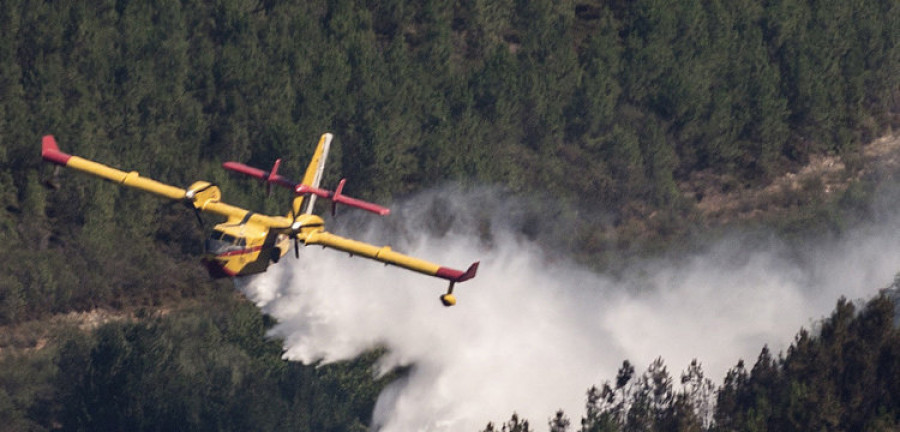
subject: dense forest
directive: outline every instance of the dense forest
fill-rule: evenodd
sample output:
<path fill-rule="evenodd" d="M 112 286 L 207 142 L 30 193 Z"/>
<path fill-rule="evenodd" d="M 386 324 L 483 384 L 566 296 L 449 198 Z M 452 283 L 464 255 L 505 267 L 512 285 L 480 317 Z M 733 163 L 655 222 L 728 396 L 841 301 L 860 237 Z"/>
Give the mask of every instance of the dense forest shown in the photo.
<path fill-rule="evenodd" d="M 265 167 L 281 156 L 288 176 L 298 174 L 322 131 L 337 135 L 325 183 L 347 176 L 349 194 L 383 202 L 447 182 L 496 185 L 520 197 L 554 196 L 555 216 L 571 221 L 592 210 L 611 215 L 612 224 L 651 214 L 671 225 L 690 217 L 695 198 L 680 193 L 678 183 L 701 171 L 732 174 L 745 183 L 761 184 L 815 154 L 839 154 L 852 161 L 861 144 L 897 127 L 900 104 L 900 5 L 892 1 L 783 0 L 689 1 L 351 1 L 291 2 L 252 0 L 134 2 L 121 0 L 88 2 L 9 1 L 0 10 L 0 240 L 10 246 L 0 251 L 0 324 L 9 328 L 56 314 L 102 307 L 142 316 L 134 321 L 108 323 L 90 334 L 63 332 L 52 346 L 29 354 L 4 355 L 0 382 L 0 416 L 18 429 L 237 429 L 266 418 L 264 429 L 350 430 L 364 427 L 379 386 L 366 372 L 373 359 L 316 369 L 280 361 L 278 343 L 264 340 L 265 318 L 230 292 L 230 284 L 210 282 L 196 262 L 203 234 L 185 208 L 82 176 L 62 172 L 63 192 L 48 191 L 40 184 L 53 173 L 39 161 L 40 136 L 53 133 L 64 150 L 180 186 L 202 178 L 221 184 L 227 201 L 279 213 L 285 204 L 265 199 L 264 189 L 228 177 L 218 165 L 229 158 Z M 749 373 L 740 365 L 721 388 L 713 424 L 732 430 L 818 421 L 848 429 L 875 420 L 896 425 L 896 404 L 889 399 L 868 411 L 848 406 L 856 380 L 818 382 L 819 364 L 788 361 L 803 354 L 824 356 L 829 335 L 801 335 L 784 360 L 765 355 Z M 614 428 L 644 428 L 627 418 L 646 401 L 658 428 L 669 429 L 664 410 L 684 410 L 683 397 L 669 391 L 666 401 L 643 400 L 643 388 L 664 368 L 661 361 L 642 378 L 633 376 L 589 393 L 588 417 Z M 569 240 L 573 250 L 591 259 L 612 243 L 588 225 Z M 842 343 L 866 350 L 869 342 L 847 330 L 856 319 L 850 304 L 840 303 Z M 883 328 L 884 360 L 887 374 L 895 367 L 896 335 Z M 830 418 L 800 418 L 811 399 L 826 398 Z M 152 311 L 186 300 L 208 302 L 217 308 L 187 307 L 163 316 Z M 164 377 L 174 388 L 154 388 L 154 377 Z M 325 413 L 314 408 L 326 403 L 339 407 Z M 833 362 L 858 361 L 837 352 Z M 690 425 L 709 426 L 704 416 Z M 262 394 L 275 386 L 281 394 Z"/>

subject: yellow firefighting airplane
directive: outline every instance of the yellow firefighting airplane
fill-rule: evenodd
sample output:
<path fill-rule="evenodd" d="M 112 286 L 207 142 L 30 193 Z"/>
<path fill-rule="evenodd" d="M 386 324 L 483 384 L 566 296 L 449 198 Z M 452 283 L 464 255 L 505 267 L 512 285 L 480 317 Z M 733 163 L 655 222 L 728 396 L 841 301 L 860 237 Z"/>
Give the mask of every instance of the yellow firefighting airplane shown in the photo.
<path fill-rule="evenodd" d="M 271 170 L 267 172 L 235 162 L 224 162 L 223 168 L 260 179 L 270 188 L 273 184 L 291 189 L 295 194 L 289 214 L 285 216 L 272 216 L 260 214 L 222 202 L 220 188 L 206 181 L 196 181 L 185 190 L 143 177 L 134 171 L 126 172 L 61 152 L 53 136 L 43 136 L 42 155 L 44 160 L 60 166 L 72 168 L 95 176 L 181 202 L 198 212 L 206 212 L 226 217 L 227 221 L 215 225 L 206 243 L 204 262 L 213 277 L 232 277 L 264 272 L 270 264 L 286 254 L 293 239 L 296 257 L 299 257 L 299 245 L 320 245 L 451 281 L 448 290 L 439 298 L 446 307 L 457 303 L 453 292 L 454 284 L 475 277 L 479 263 L 475 262 L 465 271 L 455 270 L 392 251 L 388 246 L 380 247 L 325 232 L 323 219 L 313 213 L 316 197 L 331 200 L 332 212 L 338 203 L 383 215 L 390 213 L 387 208 L 345 196 L 341 193 L 346 181 L 342 179 L 334 192 L 319 188 L 332 136 L 327 133 L 322 136 L 301 183 L 295 183 L 277 174 L 281 159 L 276 160 Z"/>

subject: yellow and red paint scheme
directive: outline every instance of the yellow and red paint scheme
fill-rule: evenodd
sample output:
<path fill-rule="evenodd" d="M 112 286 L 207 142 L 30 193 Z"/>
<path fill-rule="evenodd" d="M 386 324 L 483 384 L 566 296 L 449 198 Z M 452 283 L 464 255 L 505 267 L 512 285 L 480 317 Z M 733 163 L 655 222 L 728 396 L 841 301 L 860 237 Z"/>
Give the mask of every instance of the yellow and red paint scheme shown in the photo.
<path fill-rule="evenodd" d="M 222 202 L 220 188 L 208 182 L 199 181 L 184 189 L 143 177 L 136 171 L 126 172 L 76 156 L 61 152 L 53 136 L 43 136 L 42 156 L 45 161 L 61 166 L 79 170 L 110 181 L 184 203 L 197 211 L 223 216 L 227 221 L 215 225 L 210 236 L 206 241 L 206 254 L 204 262 L 213 277 L 232 277 L 264 272 L 272 262 L 276 262 L 289 250 L 292 239 L 305 245 L 319 245 L 357 255 L 450 281 L 449 290 L 440 298 L 445 307 L 456 303 L 453 293 L 454 284 L 474 278 L 478 268 L 477 261 L 464 272 L 392 251 L 388 246 L 377 246 L 331 234 L 325 231 L 323 218 L 311 213 L 315 198 L 320 197 L 383 215 L 388 214 L 389 209 L 342 195 L 343 179 L 335 192 L 318 188 L 332 134 L 323 134 L 302 182 L 294 183 L 276 173 L 280 160 L 267 172 L 234 162 L 224 163 L 225 168 L 258 178 L 264 181 L 292 189 L 295 195 L 290 212 L 285 216 L 264 215 Z"/>
<path fill-rule="evenodd" d="M 211 276 L 218 278 L 240 276 L 258 273 L 266 271 L 270 262 L 276 262 L 286 253 L 290 246 L 290 242 L 287 236 L 254 224 L 238 224 L 226 222 L 215 226 L 210 236 L 206 239 L 205 248 L 206 253 L 203 260 Z"/>

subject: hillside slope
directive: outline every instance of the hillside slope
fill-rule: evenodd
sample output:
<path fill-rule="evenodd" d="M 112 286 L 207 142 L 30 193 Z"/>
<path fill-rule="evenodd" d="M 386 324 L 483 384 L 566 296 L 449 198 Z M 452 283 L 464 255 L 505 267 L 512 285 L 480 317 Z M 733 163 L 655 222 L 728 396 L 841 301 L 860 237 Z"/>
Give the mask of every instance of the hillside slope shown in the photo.
<path fill-rule="evenodd" d="M 900 136 L 889 135 L 863 145 L 858 152 L 843 155 L 823 154 L 810 155 L 808 162 L 778 175 L 766 184 L 754 186 L 745 185 L 733 176 L 701 171 L 692 173 L 689 180 L 680 183 L 679 188 L 686 197 L 694 199 L 698 210 L 707 224 L 717 225 L 773 219 L 779 215 L 784 216 L 793 209 L 816 200 L 828 201 L 838 197 L 857 181 L 878 181 L 878 177 L 894 177 L 900 172 Z"/>

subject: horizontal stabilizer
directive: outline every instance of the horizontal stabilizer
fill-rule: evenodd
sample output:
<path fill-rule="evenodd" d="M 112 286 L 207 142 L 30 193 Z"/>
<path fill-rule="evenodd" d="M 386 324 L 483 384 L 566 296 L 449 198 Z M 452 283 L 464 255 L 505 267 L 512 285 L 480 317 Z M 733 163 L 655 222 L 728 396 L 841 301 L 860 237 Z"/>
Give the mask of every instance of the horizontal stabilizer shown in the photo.
<path fill-rule="evenodd" d="M 322 198 L 332 200 L 333 202 L 346 205 L 364 210 L 384 216 L 390 214 L 390 209 L 376 204 L 349 197 L 341 193 L 344 184 L 343 180 L 339 186 L 338 193 L 301 184 L 296 186 L 295 191 L 296 195 L 312 194 Z"/>
<path fill-rule="evenodd" d="M 378 205 L 350 197 L 342 194 L 342 190 L 346 180 L 342 180 L 336 192 L 318 188 L 304 184 L 298 184 L 280 175 L 276 172 L 280 164 L 280 159 L 273 167 L 272 171 L 269 172 L 237 162 L 229 161 L 222 164 L 225 169 L 259 179 L 269 184 L 275 184 L 293 190 L 296 195 L 305 195 L 310 194 L 325 199 L 331 200 L 335 203 L 346 205 L 364 210 L 384 216 L 390 214 L 390 209 Z"/>
<path fill-rule="evenodd" d="M 296 187 L 296 183 L 276 173 L 279 164 L 277 163 L 273 168 L 272 172 L 267 172 L 263 170 L 256 168 L 237 162 L 229 161 L 222 164 L 225 169 L 250 176 L 266 182 L 269 184 L 275 184 L 292 190 Z"/>

